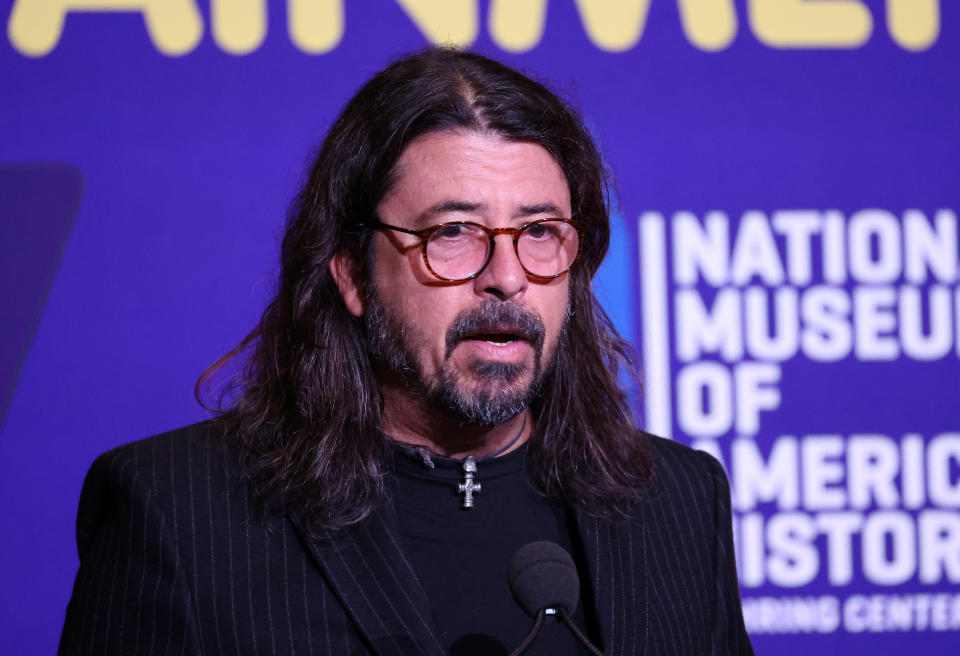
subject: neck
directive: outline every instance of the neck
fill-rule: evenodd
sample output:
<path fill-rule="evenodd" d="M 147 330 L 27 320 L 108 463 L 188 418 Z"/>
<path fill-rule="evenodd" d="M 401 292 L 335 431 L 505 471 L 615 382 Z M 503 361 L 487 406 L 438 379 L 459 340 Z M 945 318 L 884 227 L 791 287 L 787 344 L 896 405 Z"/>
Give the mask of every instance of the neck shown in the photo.
<path fill-rule="evenodd" d="M 405 444 L 424 448 L 433 453 L 450 458 L 481 457 L 500 452 L 504 454 L 516 449 L 528 439 L 532 431 L 532 420 L 529 409 L 513 418 L 495 426 L 480 426 L 463 423 L 430 406 L 424 398 L 411 396 L 407 391 L 384 385 L 381 389 L 384 403 L 381 423 L 384 433 L 394 440 Z"/>

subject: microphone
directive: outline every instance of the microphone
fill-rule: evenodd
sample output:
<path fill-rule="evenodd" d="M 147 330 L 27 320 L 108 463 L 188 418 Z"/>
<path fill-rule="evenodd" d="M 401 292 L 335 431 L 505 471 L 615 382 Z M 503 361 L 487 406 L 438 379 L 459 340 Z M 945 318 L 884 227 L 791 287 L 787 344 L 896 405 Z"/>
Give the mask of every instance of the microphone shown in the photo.
<path fill-rule="evenodd" d="M 557 544 L 545 541 L 528 543 L 520 548 L 511 559 L 508 571 L 508 583 L 512 594 L 520 607 L 535 620 L 534 627 L 510 656 L 519 656 L 529 647 L 540 633 L 546 615 L 555 615 L 565 624 L 575 637 L 595 656 L 604 656 L 572 622 L 571 613 L 576 610 L 579 599 L 580 584 L 577 569 L 569 553 Z"/>
<path fill-rule="evenodd" d="M 541 609 L 563 607 L 570 611 L 575 611 L 579 600 L 579 577 L 571 556 L 560 546 L 552 542 L 540 541 L 526 544 L 515 553 L 510 562 L 508 573 L 508 581 L 511 592 L 519 605 L 530 617 L 535 617 Z"/>

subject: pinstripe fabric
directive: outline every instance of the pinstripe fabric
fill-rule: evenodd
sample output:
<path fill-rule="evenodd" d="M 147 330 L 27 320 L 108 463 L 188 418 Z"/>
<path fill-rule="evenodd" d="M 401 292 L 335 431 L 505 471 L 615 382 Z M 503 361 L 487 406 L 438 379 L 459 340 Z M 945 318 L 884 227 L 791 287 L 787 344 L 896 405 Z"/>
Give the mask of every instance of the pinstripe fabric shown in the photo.
<path fill-rule="evenodd" d="M 343 613 L 330 585 L 307 557 L 294 525 L 285 518 L 269 518 L 264 526 L 252 518 L 237 467 L 224 448 L 214 444 L 207 433 L 208 424 L 201 424 L 122 447 L 97 458 L 85 482 L 78 515 L 77 536 L 81 562 L 60 643 L 60 654 L 365 654 L 369 652 L 353 622 Z"/>
<path fill-rule="evenodd" d="M 237 465 L 226 448 L 211 439 L 207 422 L 121 447 L 96 459 L 85 482 L 78 515 L 77 536 L 81 561 L 61 638 L 60 654 L 363 654 L 440 656 L 443 652 L 428 600 L 397 540 L 396 517 L 387 503 L 365 525 L 327 544 L 312 544 L 290 518 L 270 517 L 263 524 L 251 518 L 248 497 Z M 677 444 L 653 438 L 656 479 L 649 496 L 629 521 L 605 523 L 580 513 L 576 518 L 591 597 L 584 602 L 593 609 L 607 655 L 752 654 L 740 613 L 730 531 L 729 488 L 718 462 Z"/>

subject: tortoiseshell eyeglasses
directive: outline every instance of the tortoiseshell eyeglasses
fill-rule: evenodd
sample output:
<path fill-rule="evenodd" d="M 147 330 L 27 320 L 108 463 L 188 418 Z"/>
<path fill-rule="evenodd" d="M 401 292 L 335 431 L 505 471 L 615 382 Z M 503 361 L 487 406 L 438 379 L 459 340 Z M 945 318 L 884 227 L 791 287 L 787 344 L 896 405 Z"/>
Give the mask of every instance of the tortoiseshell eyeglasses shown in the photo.
<path fill-rule="evenodd" d="M 490 228 L 474 222 L 449 222 L 418 230 L 408 229 L 373 220 L 371 227 L 387 229 L 419 237 L 422 256 L 428 271 L 438 279 L 449 282 L 458 282 L 472 279 L 480 275 L 493 256 L 496 235 L 511 234 L 515 252 L 524 271 L 533 278 L 548 279 L 556 278 L 570 269 L 579 258 L 581 241 L 586 227 L 575 221 L 563 218 L 547 218 L 534 221 L 517 228 Z"/>

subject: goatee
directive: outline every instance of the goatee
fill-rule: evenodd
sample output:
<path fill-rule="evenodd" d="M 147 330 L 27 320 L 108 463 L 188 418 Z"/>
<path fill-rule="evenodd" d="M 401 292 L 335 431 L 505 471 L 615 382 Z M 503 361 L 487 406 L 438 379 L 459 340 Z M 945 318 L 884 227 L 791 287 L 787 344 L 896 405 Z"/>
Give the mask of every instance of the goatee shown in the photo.
<path fill-rule="evenodd" d="M 447 330 L 444 362 L 440 372 L 427 378 L 415 354 L 423 346 L 421 337 L 407 327 L 385 305 L 372 287 L 365 298 L 364 325 L 371 355 L 397 374 L 411 391 L 422 396 L 433 406 L 462 423 L 480 426 L 498 425 L 520 414 L 538 397 L 543 376 L 543 354 L 545 331 L 542 321 L 536 313 L 520 305 L 507 301 L 489 300 L 460 312 Z M 456 346 L 466 339 L 487 333 L 509 333 L 512 338 L 525 340 L 534 350 L 533 364 L 479 359 L 472 361 L 464 371 L 453 365 L 450 357 Z"/>

